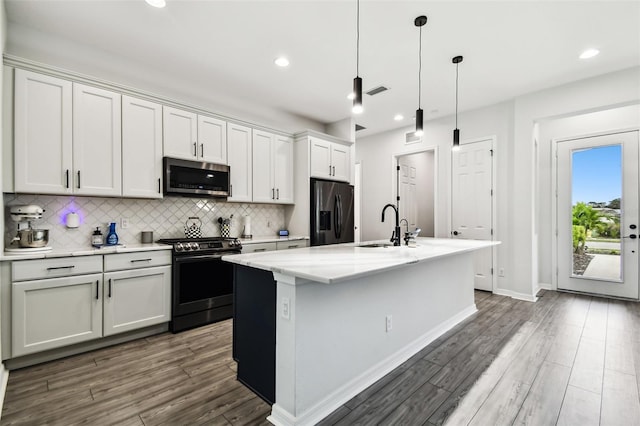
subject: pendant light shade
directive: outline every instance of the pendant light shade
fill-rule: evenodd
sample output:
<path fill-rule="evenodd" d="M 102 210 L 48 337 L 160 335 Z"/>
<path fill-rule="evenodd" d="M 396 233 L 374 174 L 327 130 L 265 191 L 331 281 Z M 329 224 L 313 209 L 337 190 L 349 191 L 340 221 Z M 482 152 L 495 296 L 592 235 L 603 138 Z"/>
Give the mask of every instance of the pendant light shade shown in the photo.
<path fill-rule="evenodd" d="M 456 88 L 455 111 L 455 122 L 456 126 L 453 132 L 453 145 L 452 150 L 455 151 L 459 150 L 460 146 L 459 145 L 459 137 L 460 133 L 458 127 L 458 66 L 463 60 L 463 56 L 456 56 L 451 60 L 456 66 Z"/>
<path fill-rule="evenodd" d="M 422 60 L 421 62 L 422 52 L 421 46 L 422 38 L 422 28 L 427 22 L 427 16 L 422 15 L 415 18 L 414 23 L 419 29 L 419 61 L 418 84 L 418 108 L 416 111 L 416 128 L 415 135 L 421 137 L 423 134 L 423 111 L 421 108 L 421 78 Z"/>
<path fill-rule="evenodd" d="M 359 0 L 357 0 L 357 14 L 356 37 L 356 76 L 353 82 L 353 96 L 354 94 L 352 112 L 355 114 L 359 114 L 363 112 L 362 97 L 362 79 L 359 75 Z"/>
<path fill-rule="evenodd" d="M 359 114 L 363 112 L 362 99 L 362 79 L 358 76 L 354 78 L 353 85 L 353 91 L 354 95 L 352 111 L 354 113 Z"/>

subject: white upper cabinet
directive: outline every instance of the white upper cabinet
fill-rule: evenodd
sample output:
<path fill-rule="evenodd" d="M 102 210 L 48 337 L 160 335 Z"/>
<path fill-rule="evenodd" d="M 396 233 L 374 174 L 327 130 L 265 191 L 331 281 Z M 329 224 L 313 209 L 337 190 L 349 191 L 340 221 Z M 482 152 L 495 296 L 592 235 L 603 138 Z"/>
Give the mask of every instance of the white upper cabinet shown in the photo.
<path fill-rule="evenodd" d="M 253 162 L 253 201 L 258 202 L 273 202 L 275 199 L 275 188 L 273 182 L 272 154 L 273 134 L 253 129 L 253 148 L 252 152 Z"/>
<path fill-rule="evenodd" d="M 15 69 L 15 109 L 14 113 L 15 159 L 14 167 L 16 192 L 52 194 L 72 193 L 72 82 L 27 71 Z"/>
<path fill-rule="evenodd" d="M 229 123 L 227 125 L 227 144 L 228 164 L 230 167 L 230 195 L 227 200 L 238 202 L 252 202 L 252 129 L 248 127 Z"/>
<path fill-rule="evenodd" d="M 253 201 L 284 204 L 293 202 L 293 140 L 289 138 L 258 130 L 253 130 Z"/>
<path fill-rule="evenodd" d="M 114 196 L 122 196 L 121 123 L 121 95 L 110 91 L 80 84 L 73 83 L 73 147 L 74 193 L 81 195 Z"/>
<path fill-rule="evenodd" d="M 170 157 L 198 161 L 203 161 L 221 164 L 227 164 L 227 140 L 226 135 L 227 129 L 225 121 L 214 118 L 193 113 L 175 108 L 164 106 L 163 110 L 164 122 L 164 155 Z"/>
<path fill-rule="evenodd" d="M 310 173 L 311 177 L 322 178 L 350 182 L 351 164 L 350 146 L 340 143 L 323 140 L 316 137 L 310 137 Z"/>
<path fill-rule="evenodd" d="M 227 125 L 225 121 L 206 116 L 198 115 L 198 146 L 197 152 L 198 158 L 203 161 L 221 164 L 227 164 Z"/>
<path fill-rule="evenodd" d="M 124 95 L 122 99 L 122 188 L 123 196 L 143 198 L 162 198 L 161 182 L 162 178 L 162 105 Z"/>
<path fill-rule="evenodd" d="M 196 160 L 198 152 L 197 141 L 197 115 L 190 112 L 170 107 L 163 106 L 163 141 L 164 155 L 170 157 L 191 160 Z"/>
<path fill-rule="evenodd" d="M 279 135 L 275 135 L 273 149 L 273 166 L 274 186 L 276 189 L 276 202 L 284 204 L 294 204 L 294 184 L 293 161 L 293 139 L 289 137 Z"/>

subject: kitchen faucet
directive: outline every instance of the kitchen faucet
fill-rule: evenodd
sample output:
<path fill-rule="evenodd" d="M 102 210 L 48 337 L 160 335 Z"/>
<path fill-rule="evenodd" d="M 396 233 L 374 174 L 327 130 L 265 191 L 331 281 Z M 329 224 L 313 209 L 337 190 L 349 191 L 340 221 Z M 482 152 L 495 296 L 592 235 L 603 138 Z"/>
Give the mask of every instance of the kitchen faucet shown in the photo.
<path fill-rule="evenodd" d="M 399 215 L 398 210 L 396 206 L 392 204 L 388 204 L 383 207 L 381 221 L 384 222 L 386 208 L 391 207 L 395 212 L 395 228 L 390 240 L 394 246 L 401 246 L 400 240 L 400 236 Z"/>

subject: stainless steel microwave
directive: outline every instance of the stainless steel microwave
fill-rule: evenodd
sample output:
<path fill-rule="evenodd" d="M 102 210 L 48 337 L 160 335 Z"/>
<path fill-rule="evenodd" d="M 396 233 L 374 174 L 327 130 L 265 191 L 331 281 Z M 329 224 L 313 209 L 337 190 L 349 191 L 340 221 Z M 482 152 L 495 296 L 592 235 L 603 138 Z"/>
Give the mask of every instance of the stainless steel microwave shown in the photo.
<path fill-rule="evenodd" d="M 175 195 L 201 197 L 228 197 L 230 194 L 230 167 L 226 165 L 164 157 L 163 161 L 164 171 L 164 195 Z"/>

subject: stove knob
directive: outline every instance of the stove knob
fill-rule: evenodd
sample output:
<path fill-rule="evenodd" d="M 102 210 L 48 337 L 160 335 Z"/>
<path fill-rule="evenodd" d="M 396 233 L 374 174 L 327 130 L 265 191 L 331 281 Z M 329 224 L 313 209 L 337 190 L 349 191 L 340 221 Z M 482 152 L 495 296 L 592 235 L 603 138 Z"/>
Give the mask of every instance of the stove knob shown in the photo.
<path fill-rule="evenodd" d="M 184 248 L 182 244 L 183 243 L 177 243 L 175 246 L 175 250 L 178 252 L 180 252 L 184 250 Z"/>
<path fill-rule="evenodd" d="M 193 248 L 191 243 L 186 243 L 185 247 L 187 251 L 191 251 L 192 249 Z"/>
<path fill-rule="evenodd" d="M 197 251 L 195 250 L 199 250 L 199 245 L 196 241 L 195 243 L 192 243 L 192 250 Z"/>

